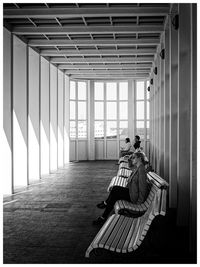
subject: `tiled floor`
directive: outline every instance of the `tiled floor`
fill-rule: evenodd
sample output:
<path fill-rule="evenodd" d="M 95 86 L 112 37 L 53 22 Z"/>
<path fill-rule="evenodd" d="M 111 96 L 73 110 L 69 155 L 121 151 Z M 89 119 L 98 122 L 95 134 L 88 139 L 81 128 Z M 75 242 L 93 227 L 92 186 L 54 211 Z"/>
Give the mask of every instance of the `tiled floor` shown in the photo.
<path fill-rule="evenodd" d="M 116 175 L 118 167 L 113 161 L 97 161 L 95 162 L 86 162 L 72 163 L 56 173 L 42 179 L 40 184 L 31 186 L 22 193 L 17 194 L 11 197 L 4 198 L 4 263 L 102 263 L 159 263 L 191 262 L 192 260 L 188 255 L 187 251 L 183 252 L 182 248 L 186 250 L 183 242 L 187 242 L 182 234 L 179 235 L 173 221 L 174 216 L 172 211 L 168 211 L 168 216 L 162 218 L 161 221 L 155 221 L 150 232 L 141 248 L 135 252 L 127 255 L 115 254 L 102 250 L 97 250 L 97 253 L 91 253 L 91 258 L 87 259 L 83 256 L 87 248 L 100 228 L 92 225 L 92 220 L 102 213 L 96 207 L 96 203 L 104 199 L 107 195 L 106 189 L 111 178 Z"/>

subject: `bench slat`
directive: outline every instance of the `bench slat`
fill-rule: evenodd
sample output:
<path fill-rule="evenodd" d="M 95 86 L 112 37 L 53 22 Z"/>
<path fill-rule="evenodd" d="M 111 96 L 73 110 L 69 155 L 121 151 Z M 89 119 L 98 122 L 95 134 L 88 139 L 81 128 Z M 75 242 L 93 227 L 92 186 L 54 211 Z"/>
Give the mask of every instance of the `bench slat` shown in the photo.
<path fill-rule="evenodd" d="M 162 192 L 160 188 L 157 192 L 155 200 L 155 202 L 154 207 L 155 205 L 154 210 L 154 214 L 157 215 L 160 213 L 160 209 L 161 197 L 161 192 Z"/>
<path fill-rule="evenodd" d="M 135 235 L 136 237 L 136 232 L 139 226 L 140 220 L 140 218 L 135 218 L 137 219 L 133 219 L 133 224 L 132 222 L 131 228 L 125 242 L 123 247 L 122 249 L 122 253 L 124 253 L 128 252 L 128 247 L 129 249 L 130 244 L 132 241 L 134 237 Z"/>
<path fill-rule="evenodd" d="M 133 225 L 133 220 L 132 220 L 129 218 L 127 218 L 128 220 L 126 227 L 122 236 L 120 240 L 116 249 L 116 252 L 120 253 L 121 251 L 122 253 L 123 247 L 128 236 L 128 234 L 130 231 L 131 225 Z"/>
<path fill-rule="evenodd" d="M 99 242 L 99 247 L 102 248 L 104 247 L 104 245 L 109 237 L 112 231 L 114 226 L 118 220 L 119 220 L 120 216 L 115 216 L 110 224 L 107 228 L 105 233 L 101 240 Z"/>
<path fill-rule="evenodd" d="M 160 214 L 163 216 L 165 216 L 166 212 L 166 204 L 167 190 L 163 189 L 165 190 L 162 190 L 161 206 L 160 210 Z"/>
<path fill-rule="evenodd" d="M 116 235 L 120 235 L 120 231 L 122 231 L 122 228 L 123 222 L 125 218 L 124 216 L 120 216 L 116 223 L 114 228 L 111 233 L 104 246 L 105 249 L 110 249 L 111 245 L 116 237 Z"/>
<path fill-rule="evenodd" d="M 121 225 L 119 230 L 112 243 L 110 249 L 111 251 L 115 251 L 117 249 L 119 241 L 121 240 L 121 238 L 124 234 L 125 230 L 127 227 L 128 221 L 129 221 L 131 220 L 127 217 L 122 216 L 124 217 L 123 223 Z"/>

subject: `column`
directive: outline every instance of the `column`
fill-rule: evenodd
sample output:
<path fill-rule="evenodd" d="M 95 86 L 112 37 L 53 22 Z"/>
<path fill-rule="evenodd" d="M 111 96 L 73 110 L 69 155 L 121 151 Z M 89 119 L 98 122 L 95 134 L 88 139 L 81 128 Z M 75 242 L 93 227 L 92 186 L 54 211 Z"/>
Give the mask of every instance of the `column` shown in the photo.
<path fill-rule="evenodd" d="M 95 160 L 95 146 L 94 129 L 94 81 L 90 81 L 92 80 L 88 81 L 88 159 L 91 160 Z"/>
<path fill-rule="evenodd" d="M 178 134 L 177 167 L 178 189 L 178 198 L 177 221 L 178 225 L 183 226 L 189 226 L 190 204 L 190 139 L 190 134 L 191 104 L 191 40 L 191 15 L 190 4 L 179 4 L 179 22 L 178 45 L 178 60 L 179 66 L 178 89 L 178 129 L 177 136 Z"/>
<path fill-rule="evenodd" d="M 177 128 L 178 112 L 177 108 L 178 102 L 177 96 L 178 90 L 178 30 L 175 30 L 172 24 L 170 22 L 169 33 L 170 56 L 169 60 L 170 62 L 170 66 L 169 73 L 170 71 L 169 90 L 169 107 L 170 111 L 169 124 L 169 132 L 170 130 L 169 138 L 169 145 L 170 143 L 169 152 L 169 208 L 177 208 Z M 173 5 L 174 9 L 173 12 L 176 12 L 177 8 L 177 5 Z"/>

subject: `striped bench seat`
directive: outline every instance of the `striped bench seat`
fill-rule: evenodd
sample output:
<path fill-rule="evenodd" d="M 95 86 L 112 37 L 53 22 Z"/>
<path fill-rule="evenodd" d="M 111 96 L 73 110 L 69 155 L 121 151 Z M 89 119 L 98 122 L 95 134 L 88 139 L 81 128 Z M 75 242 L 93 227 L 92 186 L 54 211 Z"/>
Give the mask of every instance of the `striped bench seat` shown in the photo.
<path fill-rule="evenodd" d="M 122 177 L 128 178 L 131 174 L 132 172 L 130 169 L 122 168 L 118 170 L 117 176 Z"/>
<path fill-rule="evenodd" d="M 154 199 L 146 212 L 143 216 L 136 218 L 127 217 L 122 215 L 116 214 L 110 216 L 97 234 L 85 253 L 85 257 L 89 257 L 91 250 L 98 248 L 102 248 L 119 253 L 126 253 L 131 252 L 137 249 L 141 244 L 146 235 L 155 216 L 158 215 L 159 196 L 155 194 Z"/>
<path fill-rule="evenodd" d="M 159 188 L 156 187 L 158 186 L 152 185 L 149 193 L 147 198 L 145 202 L 141 204 L 134 204 L 128 201 L 124 200 L 119 200 L 115 203 L 114 208 L 115 213 L 118 214 L 128 215 L 129 216 L 134 215 L 139 213 L 143 213 L 147 211 L 148 208 L 152 202 L 155 195 L 159 189 Z"/>
<path fill-rule="evenodd" d="M 124 168 L 130 170 L 129 165 L 129 163 L 127 162 L 121 162 L 119 166 L 119 170 L 120 169 Z"/>
<path fill-rule="evenodd" d="M 127 178 L 120 176 L 116 176 L 114 177 L 113 177 L 107 189 L 107 192 L 110 192 L 114 186 L 118 186 L 125 187 L 127 186 Z"/>

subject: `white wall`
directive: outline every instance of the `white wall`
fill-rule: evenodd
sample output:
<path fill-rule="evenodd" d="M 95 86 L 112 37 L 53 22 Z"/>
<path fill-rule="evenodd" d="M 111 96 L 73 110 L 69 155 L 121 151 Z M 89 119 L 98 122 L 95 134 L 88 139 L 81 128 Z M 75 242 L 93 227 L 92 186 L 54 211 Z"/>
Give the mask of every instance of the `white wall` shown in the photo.
<path fill-rule="evenodd" d="M 12 105 L 11 101 L 12 91 L 11 82 L 12 84 L 11 67 L 11 46 L 12 48 L 11 39 L 11 33 L 4 28 L 3 32 L 4 36 L 3 41 L 3 47 L 4 51 L 3 56 L 3 97 L 1 98 L 3 109 L 3 114 L 0 114 L 3 119 L 2 124 L 3 127 L 0 128 L 1 149 L 2 163 L 1 172 L 1 176 L 3 179 L 3 194 L 11 194 L 12 190 Z"/>
<path fill-rule="evenodd" d="M 13 38 L 13 153 L 13 167 L 14 183 L 14 187 L 23 186 L 27 186 L 27 125 L 28 127 L 27 120 L 27 77 L 26 73 L 27 67 L 27 49 L 26 44 L 19 39 L 15 36 Z"/>
<path fill-rule="evenodd" d="M 39 180 L 40 176 L 40 168 L 39 164 L 40 159 L 39 150 L 40 133 L 39 124 L 39 73 L 40 67 L 39 69 L 40 59 L 39 54 L 34 51 L 33 49 L 29 48 L 29 55 L 28 78 L 28 90 L 29 88 L 28 97 L 29 106 L 28 115 L 28 163 L 29 183 L 33 182 L 31 181 Z"/>
<path fill-rule="evenodd" d="M 63 71 L 62 73 L 59 69 L 58 71 L 58 167 L 62 167 L 64 163 L 64 125 L 64 97 L 63 84 L 64 86 L 63 79 Z"/>
<path fill-rule="evenodd" d="M 50 167 L 49 160 L 50 162 L 49 153 L 50 136 L 49 111 L 49 62 L 45 59 L 41 57 L 41 78 L 40 99 L 40 120 L 41 118 L 40 125 L 40 143 L 41 163 L 41 175 L 45 175 L 49 173 Z"/>
<path fill-rule="evenodd" d="M 57 89 L 57 69 L 55 66 L 51 65 L 50 66 L 50 171 L 54 171 L 57 170 L 57 142 L 58 138 L 57 131 L 57 106 L 57 100 L 58 96 Z"/>

